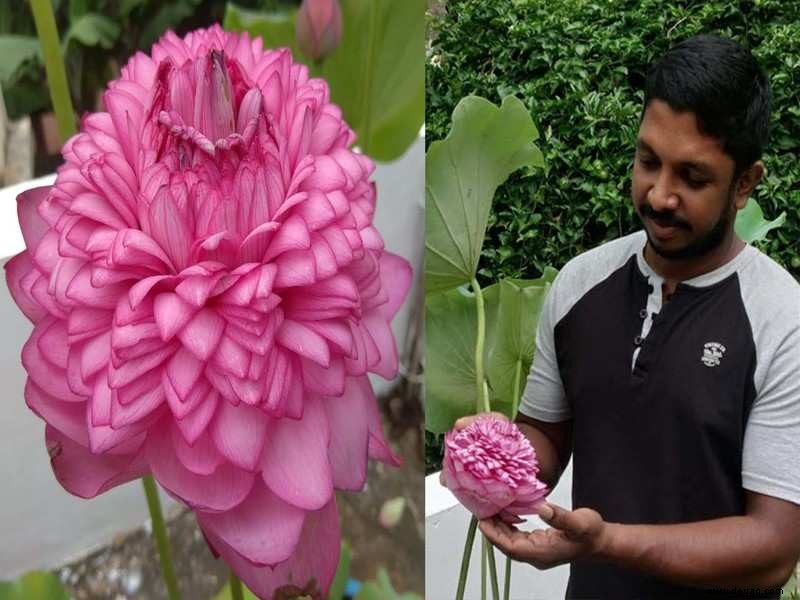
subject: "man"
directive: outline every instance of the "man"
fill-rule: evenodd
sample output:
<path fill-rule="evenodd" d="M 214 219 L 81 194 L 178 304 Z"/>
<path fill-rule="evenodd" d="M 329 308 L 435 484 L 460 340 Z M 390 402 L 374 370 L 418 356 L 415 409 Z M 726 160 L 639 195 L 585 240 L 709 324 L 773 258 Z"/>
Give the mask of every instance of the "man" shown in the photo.
<path fill-rule="evenodd" d="M 765 171 L 760 158 L 767 138 L 770 98 L 768 79 L 749 51 L 729 39 L 700 35 L 673 46 L 649 71 L 633 170 L 632 200 L 645 229 L 575 257 L 561 270 L 548 295 L 538 326 L 536 354 L 516 420 L 538 452 L 541 479 L 553 487 L 573 454 L 573 512 L 547 503 L 539 513 L 551 528 L 526 534 L 497 519 L 482 521 L 480 528 L 505 554 L 541 569 L 570 563 L 567 598 L 635 599 L 670 598 L 778 598 L 800 555 L 800 285 L 776 263 L 735 235 L 734 220 Z M 473 418 L 459 420 L 459 429 Z"/>

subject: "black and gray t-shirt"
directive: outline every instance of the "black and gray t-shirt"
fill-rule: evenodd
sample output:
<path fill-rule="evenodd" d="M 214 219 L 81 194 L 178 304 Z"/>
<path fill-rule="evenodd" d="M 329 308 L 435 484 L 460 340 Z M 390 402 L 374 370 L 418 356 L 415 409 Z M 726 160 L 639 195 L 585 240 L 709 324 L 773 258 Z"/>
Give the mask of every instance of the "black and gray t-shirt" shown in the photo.
<path fill-rule="evenodd" d="M 576 257 L 561 270 L 546 299 L 538 325 L 535 356 L 520 407 L 522 414 L 551 423 L 573 418 L 573 508 L 592 507 L 609 522 L 651 524 L 681 523 L 745 514 L 744 488 L 800 504 L 800 285 L 783 268 L 752 246 L 746 246 L 735 258 L 718 269 L 678 284 L 669 302 L 662 304 L 662 279 L 644 260 L 645 233 L 641 230 Z M 613 565 L 574 563 L 566 598 L 732 598 L 731 594 L 688 589 Z"/>

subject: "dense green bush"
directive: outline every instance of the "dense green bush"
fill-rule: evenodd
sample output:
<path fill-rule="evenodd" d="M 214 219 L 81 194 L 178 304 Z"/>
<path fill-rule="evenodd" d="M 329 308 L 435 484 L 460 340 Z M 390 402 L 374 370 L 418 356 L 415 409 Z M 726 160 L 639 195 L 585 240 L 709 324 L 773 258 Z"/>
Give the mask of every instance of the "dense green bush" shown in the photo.
<path fill-rule="evenodd" d="M 497 192 L 479 273 L 489 281 L 501 276 L 536 277 L 547 264 L 560 268 L 568 259 L 598 244 L 641 228 L 630 202 L 630 177 L 647 65 L 676 41 L 698 33 L 716 33 L 731 36 L 751 48 L 770 76 L 773 92 L 772 136 L 764 158 L 768 174 L 754 195 L 769 219 L 786 210 L 787 223 L 759 246 L 798 276 L 800 269 L 800 132 L 800 2 L 779 0 L 712 1 L 648 0 L 517 0 L 499 3 L 481 0 L 450 0 L 442 14 L 430 17 L 432 45 L 428 53 L 426 123 L 428 141 L 443 138 L 449 129 L 451 112 L 463 95 L 479 94 L 495 102 L 512 93 L 526 102 L 542 136 L 537 143 L 545 155 L 545 169 L 514 176 Z"/>

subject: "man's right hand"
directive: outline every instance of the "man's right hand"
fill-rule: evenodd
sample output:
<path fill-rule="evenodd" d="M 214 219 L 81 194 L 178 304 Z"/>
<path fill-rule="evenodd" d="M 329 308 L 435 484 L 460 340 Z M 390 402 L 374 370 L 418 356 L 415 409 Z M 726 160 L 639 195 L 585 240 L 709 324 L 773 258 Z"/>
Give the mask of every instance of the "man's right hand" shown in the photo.
<path fill-rule="evenodd" d="M 470 415 L 459 418 L 454 424 L 453 429 L 457 431 L 465 428 L 478 418 L 487 415 L 491 415 L 500 420 L 505 421 L 509 421 L 508 417 L 503 413 L 496 411 L 489 412 L 485 412 L 473 415 Z"/>

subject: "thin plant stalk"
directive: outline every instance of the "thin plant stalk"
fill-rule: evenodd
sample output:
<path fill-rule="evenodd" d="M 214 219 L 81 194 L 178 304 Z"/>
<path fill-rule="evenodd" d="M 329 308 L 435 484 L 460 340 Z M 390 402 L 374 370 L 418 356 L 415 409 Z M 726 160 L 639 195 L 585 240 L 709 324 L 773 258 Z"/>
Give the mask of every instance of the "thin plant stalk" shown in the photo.
<path fill-rule="evenodd" d="M 231 569 L 230 576 L 230 584 L 231 596 L 232 600 L 244 600 L 244 596 L 243 591 L 242 584 L 240 580 Z"/>
<path fill-rule="evenodd" d="M 498 582 L 494 548 L 490 541 L 484 536 L 484 540 L 488 562 L 489 574 L 489 579 L 492 591 L 492 596 L 493 600 L 500 600 L 500 596 Z"/>
<path fill-rule="evenodd" d="M 488 543 L 485 537 L 486 536 L 482 536 L 482 546 L 481 569 L 481 600 L 486 600 L 487 580 L 487 547 Z"/>
<path fill-rule="evenodd" d="M 521 359 L 516 361 L 513 384 L 511 418 L 512 422 L 516 417 L 519 405 L 520 395 L 519 385 L 522 366 Z"/>
<path fill-rule="evenodd" d="M 177 581 L 172 563 L 166 527 L 155 482 L 151 475 L 146 475 L 142 479 L 151 519 L 152 527 L 158 550 L 163 580 L 167 588 L 169 600 L 180 600 Z"/>
<path fill-rule="evenodd" d="M 471 282 L 471 286 L 476 298 L 477 328 L 475 354 L 476 387 L 477 395 L 477 412 L 487 412 L 491 410 L 485 380 L 483 360 L 485 337 L 485 311 L 484 300 L 481 288 L 476 278 L 472 278 Z"/>
<path fill-rule="evenodd" d="M 504 589 L 503 600 L 509 600 L 510 595 L 511 579 L 511 561 L 510 557 L 506 556 L 505 561 Z"/>
<path fill-rule="evenodd" d="M 467 536 L 464 548 L 456 596 L 456 600 L 463 600 L 467 578 L 471 553 L 477 527 L 477 519 L 473 516 L 468 527 Z"/>
<path fill-rule="evenodd" d="M 65 69 L 52 5 L 50 0 L 31 0 L 30 3 L 45 63 L 46 75 L 52 103 L 56 116 L 61 142 L 63 143 L 76 132 L 75 116 L 69 91 Z"/>

